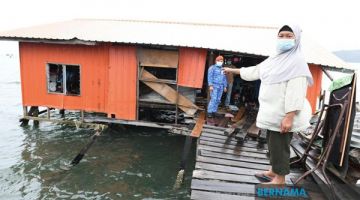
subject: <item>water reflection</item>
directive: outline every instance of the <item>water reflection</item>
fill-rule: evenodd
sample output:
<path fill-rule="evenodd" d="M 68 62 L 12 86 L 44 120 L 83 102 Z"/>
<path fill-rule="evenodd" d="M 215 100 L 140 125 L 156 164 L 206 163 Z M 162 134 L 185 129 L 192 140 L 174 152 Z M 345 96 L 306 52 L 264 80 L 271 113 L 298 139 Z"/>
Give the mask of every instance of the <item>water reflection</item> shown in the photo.
<path fill-rule="evenodd" d="M 158 130 L 148 130 L 136 128 L 128 128 L 124 130 L 111 128 L 104 132 L 92 146 L 80 164 L 68 170 L 63 170 L 60 166 L 69 162 L 88 141 L 94 130 L 77 129 L 73 127 L 56 125 L 49 123 L 41 123 L 39 128 L 35 129 L 31 126 L 23 128 L 23 132 L 26 136 L 23 142 L 23 150 L 21 154 L 21 162 L 12 167 L 13 173 L 17 175 L 11 185 L 23 185 L 19 189 L 22 197 L 26 199 L 53 199 L 57 198 L 74 199 L 130 199 L 173 198 L 180 199 L 189 197 L 188 187 L 190 183 L 190 172 L 186 178 L 185 186 L 177 192 L 172 190 L 179 164 L 184 138 L 180 136 L 172 136 Z"/>

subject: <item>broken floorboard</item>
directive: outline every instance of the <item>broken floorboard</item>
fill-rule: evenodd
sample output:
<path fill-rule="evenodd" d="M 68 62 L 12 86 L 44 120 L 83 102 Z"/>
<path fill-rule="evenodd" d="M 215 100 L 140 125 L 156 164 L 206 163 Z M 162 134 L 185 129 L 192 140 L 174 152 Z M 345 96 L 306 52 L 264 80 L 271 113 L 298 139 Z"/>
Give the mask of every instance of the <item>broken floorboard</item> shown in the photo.
<path fill-rule="evenodd" d="M 253 175 L 257 172 L 261 172 L 270 168 L 269 161 L 266 155 L 267 151 L 267 145 L 258 145 L 256 141 L 246 140 L 242 143 L 238 143 L 234 137 L 230 138 L 224 135 L 224 128 L 212 127 L 205 124 L 202 133 L 197 144 L 196 165 L 193 174 L 191 186 L 191 199 L 232 199 L 255 199 L 255 186 L 261 182 Z M 292 179 L 299 177 L 303 172 L 303 170 L 297 169 L 292 169 L 291 174 L 286 177 L 286 184 L 292 184 Z"/>

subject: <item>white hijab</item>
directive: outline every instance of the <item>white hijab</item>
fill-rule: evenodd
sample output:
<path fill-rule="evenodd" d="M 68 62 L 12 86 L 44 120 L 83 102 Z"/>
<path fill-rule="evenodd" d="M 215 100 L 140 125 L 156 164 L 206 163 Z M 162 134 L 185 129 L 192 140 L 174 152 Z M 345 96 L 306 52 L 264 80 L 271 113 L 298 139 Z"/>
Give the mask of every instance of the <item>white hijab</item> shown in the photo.
<path fill-rule="evenodd" d="M 301 31 L 302 31 L 300 27 L 295 25 L 287 25 L 292 29 L 295 36 L 295 46 L 291 50 L 271 56 L 261 63 L 259 65 L 260 80 L 266 84 L 272 84 L 287 81 L 294 78 L 303 76 L 307 77 L 308 85 L 313 85 L 313 79 L 307 63 L 301 50 Z"/>

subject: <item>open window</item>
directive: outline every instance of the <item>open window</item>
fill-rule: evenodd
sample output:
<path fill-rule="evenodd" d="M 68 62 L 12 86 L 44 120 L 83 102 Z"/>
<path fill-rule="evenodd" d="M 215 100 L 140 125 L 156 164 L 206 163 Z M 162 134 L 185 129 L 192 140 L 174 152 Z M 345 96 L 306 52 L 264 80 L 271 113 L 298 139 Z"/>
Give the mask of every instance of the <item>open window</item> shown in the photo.
<path fill-rule="evenodd" d="M 58 64 L 48 63 L 47 66 L 47 75 L 48 79 L 47 80 L 48 92 L 51 93 L 59 94 L 72 95 L 79 96 L 80 94 L 80 66 L 78 65 L 70 65 Z"/>

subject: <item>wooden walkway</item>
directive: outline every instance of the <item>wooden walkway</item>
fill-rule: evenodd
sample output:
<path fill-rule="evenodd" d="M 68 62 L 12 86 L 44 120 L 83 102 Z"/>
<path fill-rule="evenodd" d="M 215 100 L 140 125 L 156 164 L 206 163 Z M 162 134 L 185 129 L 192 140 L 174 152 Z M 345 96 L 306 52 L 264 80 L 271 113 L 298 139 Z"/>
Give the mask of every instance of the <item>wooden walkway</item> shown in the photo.
<path fill-rule="evenodd" d="M 191 186 L 191 199 L 219 199 L 224 200 L 231 199 L 255 199 L 255 185 L 261 182 L 253 175 L 257 172 L 269 169 L 269 161 L 266 154 L 267 152 L 267 146 L 266 144 L 260 149 L 257 141 L 248 140 L 239 145 L 238 141 L 233 137 L 229 138 L 223 134 L 225 128 L 213 127 L 205 125 L 203 129 L 197 145 L 196 162 L 195 170 L 193 172 L 193 176 Z M 291 179 L 299 176 L 302 172 L 292 170 L 291 174 L 287 176 L 286 183 L 292 184 Z"/>

